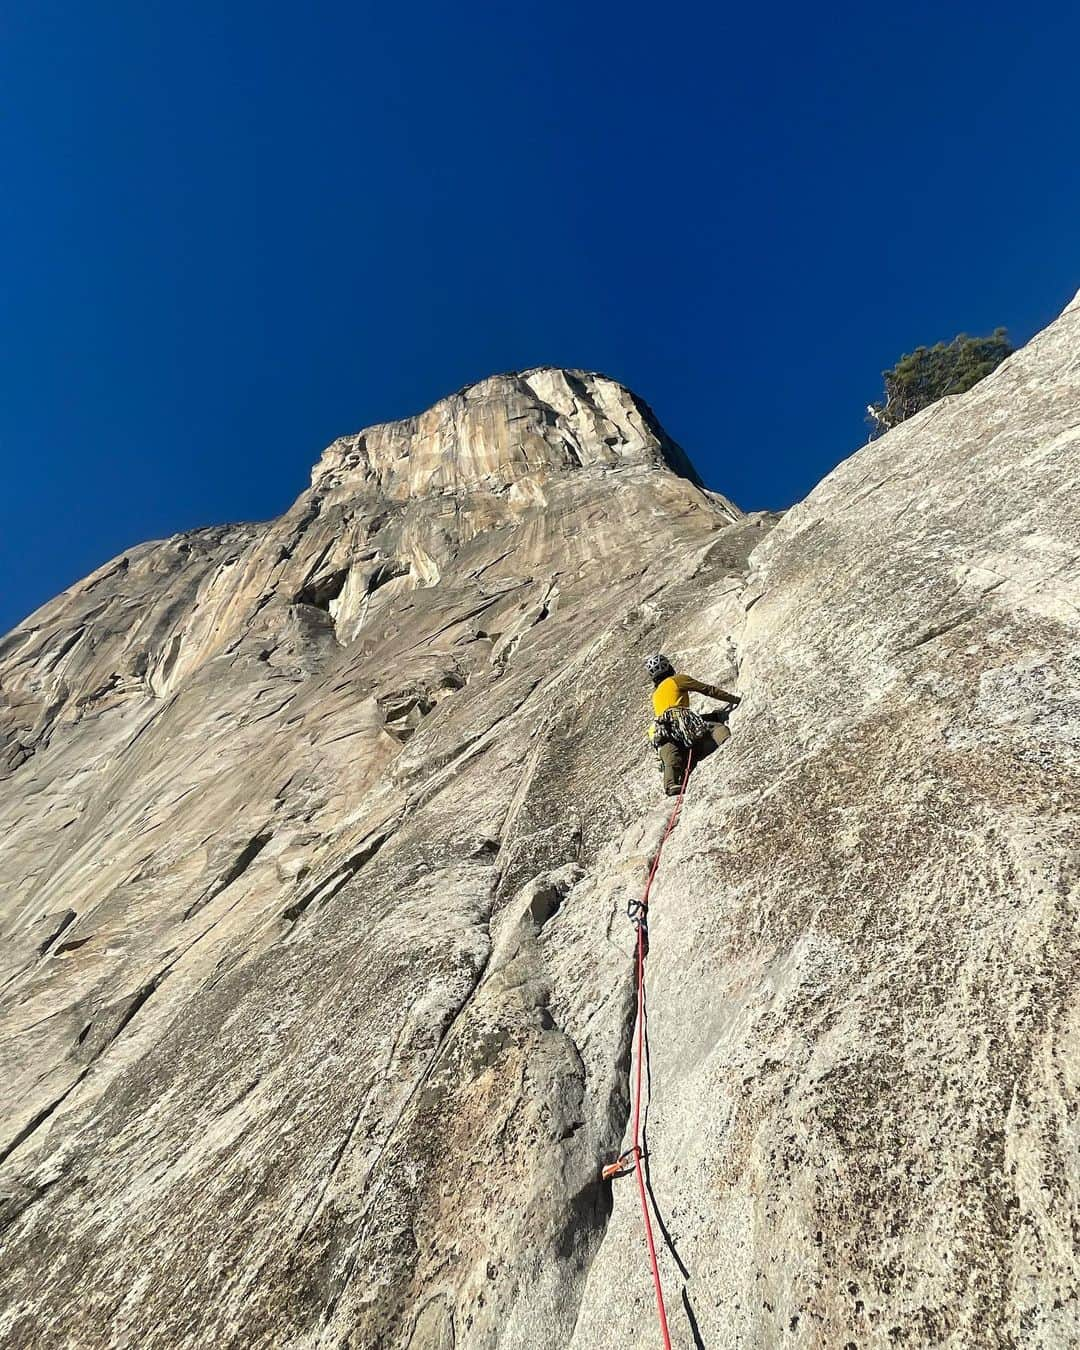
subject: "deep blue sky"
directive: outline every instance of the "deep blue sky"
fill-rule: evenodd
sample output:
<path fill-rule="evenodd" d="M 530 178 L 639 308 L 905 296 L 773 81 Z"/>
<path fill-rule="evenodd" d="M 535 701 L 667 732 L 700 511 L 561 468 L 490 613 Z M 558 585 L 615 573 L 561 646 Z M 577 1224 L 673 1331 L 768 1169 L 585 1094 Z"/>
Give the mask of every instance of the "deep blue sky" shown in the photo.
<path fill-rule="evenodd" d="M 879 370 L 917 343 L 1006 324 L 1017 341 L 1046 324 L 1080 286 L 1080 113 L 1075 89 L 1080 13 L 1074 4 L 959 3 L 730 5 L 626 0 L 407 4 L 32 0 L 0 15 L 0 244 L 4 281 L 0 319 L 0 630 L 127 545 L 200 524 L 278 514 L 305 484 L 312 461 L 333 436 L 422 409 L 442 395 L 494 371 L 547 363 L 602 369 L 644 395 L 713 485 L 747 507 L 788 505 L 863 440 L 862 407 L 879 392 Z"/>

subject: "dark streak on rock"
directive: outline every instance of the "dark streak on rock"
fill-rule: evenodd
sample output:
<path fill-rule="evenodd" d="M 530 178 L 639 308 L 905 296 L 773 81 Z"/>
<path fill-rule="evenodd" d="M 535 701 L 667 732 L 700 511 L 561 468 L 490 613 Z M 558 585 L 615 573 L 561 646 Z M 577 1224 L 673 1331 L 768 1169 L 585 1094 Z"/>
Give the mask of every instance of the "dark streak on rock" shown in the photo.
<path fill-rule="evenodd" d="M 188 907 L 183 916 L 185 921 L 210 903 L 242 875 L 270 841 L 274 835 L 271 829 L 264 829 L 251 838 L 216 884 L 201 897 Z"/>

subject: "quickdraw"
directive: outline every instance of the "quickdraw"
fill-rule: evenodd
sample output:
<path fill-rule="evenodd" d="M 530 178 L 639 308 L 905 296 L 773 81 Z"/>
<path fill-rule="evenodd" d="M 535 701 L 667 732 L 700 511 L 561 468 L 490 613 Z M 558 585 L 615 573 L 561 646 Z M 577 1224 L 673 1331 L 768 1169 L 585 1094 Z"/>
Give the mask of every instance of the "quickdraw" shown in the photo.
<path fill-rule="evenodd" d="M 615 1161 L 605 1166 L 602 1170 L 602 1179 L 607 1180 L 614 1180 L 630 1174 L 634 1169 L 636 1164 L 638 1151 L 635 1146 L 621 1154 Z"/>

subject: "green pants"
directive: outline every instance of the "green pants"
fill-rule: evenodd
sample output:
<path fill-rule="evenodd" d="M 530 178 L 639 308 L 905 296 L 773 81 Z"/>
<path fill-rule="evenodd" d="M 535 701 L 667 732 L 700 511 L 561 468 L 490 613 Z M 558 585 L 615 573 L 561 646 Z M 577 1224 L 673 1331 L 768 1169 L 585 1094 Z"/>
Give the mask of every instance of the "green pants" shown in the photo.
<path fill-rule="evenodd" d="M 678 796 L 685 778 L 688 752 L 684 747 L 667 741 L 659 747 L 657 754 L 663 774 L 664 788 L 667 796 Z M 710 728 L 709 736 L 704 743 L 695 749 L 695 759 L 703 752 L 708 752 L 715 746 L 719 746 L 730 737 L 730 732 L 726 724 L 718 723 Z"/>
<path fill-rule="evenodd" d="M 667 796 L 677 796 L 680 792 L 686 771 L 687 751 L 683 747 L 670 742 L 667 742 L 660 746 L 657 752 L 663 774 L 664 789 Z"/>

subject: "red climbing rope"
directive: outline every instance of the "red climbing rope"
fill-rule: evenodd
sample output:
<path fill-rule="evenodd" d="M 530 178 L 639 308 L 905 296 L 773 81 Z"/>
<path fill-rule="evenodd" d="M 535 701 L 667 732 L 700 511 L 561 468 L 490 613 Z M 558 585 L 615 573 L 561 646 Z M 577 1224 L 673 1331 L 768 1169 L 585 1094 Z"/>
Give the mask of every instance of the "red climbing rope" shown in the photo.
<path fill-rule="evenodd" d="M 640 1126 L 641 1118 L 642 1069 L 645 1053 L 646 1015 L 645 988 L 645 969 L 647 912 L 650 893 L 664 846 L 678 819 L 691 768 L 692 752 L 688 752 L 686 767 L 680 791 L 650 869 L 642 899 L 633 905 L 637 927 L 637 1033 L 632 1145 L 612 1167 L 605 1169 L 604 1175 L 616 1175 L 624 1161 L 632 1157 L 636 1171 L 646 1238 L 656 1299 L 658 1316 L 664 1350 L 672 1349 L 646 1189 Z"/>

